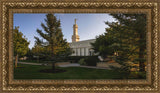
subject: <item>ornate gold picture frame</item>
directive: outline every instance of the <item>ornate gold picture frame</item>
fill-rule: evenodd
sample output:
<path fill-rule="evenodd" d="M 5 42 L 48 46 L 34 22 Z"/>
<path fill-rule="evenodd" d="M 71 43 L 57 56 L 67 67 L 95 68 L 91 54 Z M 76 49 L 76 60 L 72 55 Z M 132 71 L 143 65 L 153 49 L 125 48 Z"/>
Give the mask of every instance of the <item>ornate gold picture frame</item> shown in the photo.
<path fill-rule="evenodd" d="M 93 92 L 97 93 L 108 92 L 123 92 L 121 93 L 127 92 L 131 93 L 132 92 L 136 92 L 143 93 L 141 92 L 156 93 L 160 93 L 159 80 L 159 72 L 160 68 L 159 61 L 159 29 L 160 31 L 159 24 L 159 13 L 160 13 L 159 9 L 160 5 L 159 1 L 153 0 L 155 1 L 143 0 L 138 1 L 134 0 L 124 1 L 102 0 L 64 0 L 36 0 L 32 1 L 28 0 L 29 1 L 15 0 L 0 0 L 0 7 L 1 12 L 0 19 L 1 17 L 0 35 L 0 62 L 0 71 L 1 75 L 0 82 L 1 80 L 0 89 L 0 93 L 15 92 L 24 93 L 33 92 L 40 92 L 44 93 L 51 92 L 59 92 L 57 93 L 64 92 Z M 33 80 L 13 80 L 13 61 L 12 57 L 13 49 L 12 40 L 13 18 L 13 13 L 145 13 L 147 16 L 147 56 L 148 54 L 147 61 L 147 79 L 145 80 L 132 79 L 126 80 L 111 80 L 106 79 L 96 80 L 43 80 L 37 79 Z"/>

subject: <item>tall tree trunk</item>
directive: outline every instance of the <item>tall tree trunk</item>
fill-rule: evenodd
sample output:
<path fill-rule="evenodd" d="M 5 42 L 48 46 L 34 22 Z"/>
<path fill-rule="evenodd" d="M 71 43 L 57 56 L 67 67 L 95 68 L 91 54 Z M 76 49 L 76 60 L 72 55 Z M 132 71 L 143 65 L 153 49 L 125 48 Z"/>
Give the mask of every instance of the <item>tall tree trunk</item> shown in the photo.
<path fill-rule="evenodd" d="M 15 69 L 17 67 L 18 59 L 18 55 L 17 53 L 15 60 Z"/>
<path fill-rule="evenodd" d="M 55 71 L 55 62 L 52 62 L 52 71 Z"/>
<path fill-rule="evenodd" d="M 52 70 L 55 71 L 55 61 L 53 57 L 54 57 L 54 51 L 53 47 L 54 48 L 52 43 L 51 48 L 51 52 L 52 50 L 51 55 L 51 57 L 53 62 L 52 63 Z"/>

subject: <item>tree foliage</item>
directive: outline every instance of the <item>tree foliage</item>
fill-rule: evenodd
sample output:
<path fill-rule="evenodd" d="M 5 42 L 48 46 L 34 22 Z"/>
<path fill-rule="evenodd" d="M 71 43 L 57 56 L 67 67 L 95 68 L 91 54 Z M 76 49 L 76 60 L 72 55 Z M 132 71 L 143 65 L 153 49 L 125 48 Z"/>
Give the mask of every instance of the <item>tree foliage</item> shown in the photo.
<path fill-rule="evenodd" d="M 19 27 L 15 27 L 13 30 L 14 35 L 12 36 L 14 36 L 13 39 L 14 53 L 14 55 L 18 55 L 17 54 L 20 56 L 23 56 L 27 54 L 27 52 L 29 49 L 28 45 L 29 47 L 29 43 L 23 34 L 24 33 L 19 32 Z"/>
<path fill-rule="evenodd" d="M 147 22 L 146 19 L 146 15 L 144 14 L 110 14 L 119 21 L 119 23 L 127 27 L 131 30 L 132 34 L 131 36 L 133 40 L 132 41 L 132 45 L 133 45 L 137 48 L 137 52 L 135 49 L 135 53 L 138 57 L 134 60 L 137 60 L 139 63 L 140 67 L 140 71 L 145 71 L 145 64 L 144 66 L 146 54 L 146 29 L 147 31 L 146 26 Z"/>
<path fill-rule="evenodd" d="M 55 61 L 56 61 L 61 58 L 61 59 L 71 54 L 71 50 L 69 46 L 69 44 L 66 39 L 63 38 L 63 34 L 62 32 L 60 20 L 58 20 L 54 14 L 47 14 L 46 16 L 45 23 L 41 23 L 41 28 L 42 26 L 43 30 L 37 29 L 37 32 L 41 38 L 41 39 L 38 37 L 33 37 L 36 39 L 34 48 L 32 49 L 34 53 L 35 52 L 39 56 L 41 54 L 45 54 L 45 56 L 49 59 L 53 61 L 52 68 L 54 72 L 55 70 Z"/>
<path fill-rule="evenodd" d="M 22 57 L 22 56 L 26 55 L 29 49 L 28 44 L 29 46 L 29 43 L 23 34 L 24 33 L 19 32 L 19 27 L 15 27 L 13 30 L 13 34 L 14 38 L 13 36 L 13 42 L 14 54 L 16 57 L 15 56 L 16 60 L 15 63 L 15 67 L 17 67 L 18 57 L 18 56 Z"/>
<path fill-rule="evenodd" d="M 106 32 L 102 35 L 101 35 L 96 38 L 96 42 L 92 44 L 95 51 L 95 52 L 99 52 L 102 56 L 114 55 L 115 60 L 121 64 L 124 65 L 126 65 L 125 61 L 126 62 L 130 61 L 133 62 L 139 62 L 140 66 L 140 71 L 144 71 L 144 66 L 146 51 L 146 15 L 144 14 L 109 14 L 112 16 L 116 19 L 117 19 L 117 22 L 106 22 L 104 23 L 110 27 L 106 28 Z"/>
<path fill-rule="evenodd" d="M 41 28 L 42 26 L 43 30 L 37 29 L 37 33 L 39 34 L 40 38 L 38 37 L 33 37 L 36 39 L 34 48 L 32 49 L 35 53 L 40 55 L 44 54 L 48 59 L 52 60 L 56 60 L 60 58 L 60 57 L 64 57 L 63 58 L 71 54 L 71 50 L 69 46 L 69 44 L 66 39 L 63 38 L 63 34 L 62 32 L 60 19 L 59 21 L 54 14 L 47 14 L 45 20 L 44 18 L 45 22 L 46 23 L 41 23 Z"/>
<path fill-rule="evenodd" d="M 69 53 L 70 49 L 69 45 L 66 39 L 63 38 L 63 34 L 62 32 L 60 20 L 57 20 L 56 16 L 53 15 L 55 14 L 47 14 L 46 16 L 45 23 L 47 24 L 41 23 L 41 28 L 42 26 L 43 30 L 44 31 L 37 29 L 37 33 L 41 36 L 39 37 L 42 37 L 42 40 L 37 37 L 35 37 L 36 41 L 36 46 L 34 47 L 38 47 L 36 49 L 38 48 L 39 50 L 43 50 L 48 54 L 53 57 L 54 56 L 67 55 L 71 54 Z M 42 41 L 44 40 L 45 42 Z"/>

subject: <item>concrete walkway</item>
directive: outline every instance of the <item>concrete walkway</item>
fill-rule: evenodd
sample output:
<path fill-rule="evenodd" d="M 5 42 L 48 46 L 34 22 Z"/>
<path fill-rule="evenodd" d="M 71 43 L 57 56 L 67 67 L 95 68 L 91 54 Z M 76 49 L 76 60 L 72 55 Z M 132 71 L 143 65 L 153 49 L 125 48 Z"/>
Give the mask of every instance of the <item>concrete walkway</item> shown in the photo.
<path fill-rule="evenodd" d="M 100 67 L 92 66 L 81 66 L 80 64 L 76 63 L 70 63 L 72 64 L 62 65 L 58 66 L 61 67 L 81 67 L 88 68 L 101 69 L 111 69 L 109 68 Z M 19 62 L 17 63 L 23 64 L 36 65 L 42 65 L 42 63 L 37 63 L 23 62 Z"/>
<path fill-rule="evenodd" d="M 71 64 L 61 65 L 58 67 L 79 67 L 81 65 L 77 63 L 69 63 Z"/>
<path fill-rule="evenodd" d="M 91 66 L 81 66 L 80 64 L 76 63 L 70 63 L 72 64 L 62 65 L 58 66 L 61 67 L 81 67 L 88 68 L 101 69 L 110 69 L 108 68 L 101 67 Z"/>
<path fill-rule="evenodd" d="M 23 64 L 36 65 L 42 65 L 42 63 L 36 63 L 24 62 L 19 62 L 17 63 Z"/>
<path fill-rule="evenodd" d="M 102 67 L 90 66 L 79 66 L 82 67 L 88 68 L 101 69 L 108 69 L 109 70 L 111 68 L 107 67 Z"/>

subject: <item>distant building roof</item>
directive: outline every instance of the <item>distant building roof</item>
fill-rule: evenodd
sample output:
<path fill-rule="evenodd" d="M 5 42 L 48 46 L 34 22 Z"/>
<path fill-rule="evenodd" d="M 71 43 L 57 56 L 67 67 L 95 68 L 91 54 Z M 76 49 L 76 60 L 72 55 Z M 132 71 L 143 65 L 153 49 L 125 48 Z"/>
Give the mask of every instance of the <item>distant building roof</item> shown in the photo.
<path fill-rule="evenodd" d="M 90 40 L 86 40 L 75 42 L 70 42 L 69 44 L 71 48 L 85 47 L 91 47 L 91 44 L 89 43 L 92 43 L 96 41 L 96 39 L 88 39 Z"/>

